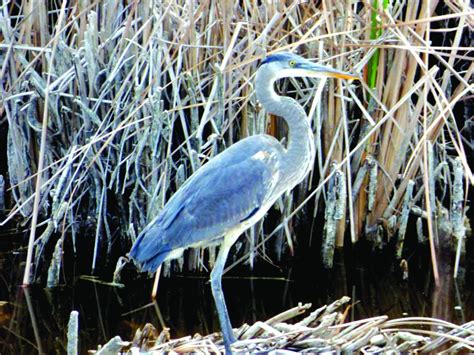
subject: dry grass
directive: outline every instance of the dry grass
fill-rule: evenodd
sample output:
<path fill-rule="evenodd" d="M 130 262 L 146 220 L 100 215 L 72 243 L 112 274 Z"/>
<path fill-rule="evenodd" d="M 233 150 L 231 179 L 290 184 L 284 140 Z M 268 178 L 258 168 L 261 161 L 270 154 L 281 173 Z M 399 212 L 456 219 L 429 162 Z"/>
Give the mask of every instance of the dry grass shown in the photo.
<path fill-rule="evenodd" d="M 251 82 L 260 58 L 267 52 L 293 50 L 337 68 L 363 74 L 365 81 L 348 85 L 331 80 L 320 101 L 314 100 L 314 84 L 302 81 L 281 84 L 280 89 L 295 95 L 310 113 L 319 154 L 312 174 L 299 188 L 298 200 L 286 195 L 279 204 L 282 222 L 273 230 L 265 230 L 262 223 L 247 234 L 244 259 L 266 253 L 269 236 L 278 235 L 273 241 L 280 249 L 294 245 L 289 220 L 313 198 L 316 206 L 337 206 L 337 213 L 324 212 L 329 228 L 325 228 L 325 264 L 330 266 L 333 246 L 342 246 L 348 232 L 353 243 L 363 236 L 382 246 L 391 238 L 397 238 L 401 256 L 408 215 L 418 217 L 431 246 L 435 278 L 441 214 L 448 210 L 447 238 L 459 245 L 457 264 L 465 236 L 466 190 L 474 181 L 464 150 L 462 118 L 454 116 L 453 108 L 474 92 L 470 82 L 474 66 L 471 49 L 462 40 L 473 27 L 474 13 L 464 1 L 446 0 L 440 15 L 435 10 L 438 1 L 420 2 L 411 0 L 390 7 L 375 6 L 369 1 L 351 2 L 324 0 L 321 4 L 290 2 L 275 3 L 200 1 L 43 1 L 25 0 L 21 2 L 4 2 L 1 8 L 1 123 L 7 127 L 7 167 L 3 168 L 9 206 L 7 220 L 31 226 L 29 253 L 24 283 L 31 282 L 30 265 L 37 267 L 45 244 L 57 245 L 50 264 L 51 286 L 58 282 L 64 238 L 75 238 L 88 220 L 95 225 L 92 271 L 97 268 L 97 261 L 111 251 L 115 229 L 119 227 L 124 251 L 144 225 L 159 211 L 171 194 L 198 167 L 238 139 L 268 130 L 265 115 L 256 101 Z M 203 268 L 204 252 L 196 251 L 189 256 L 187 267 Z M 431 37 L 444 32 L 446 36 L 455 33 L 450 44 L 432 45 Z M 271 131 L 282 135 L 285 129 L 271 117 Z M 316 219 L 324 215 L 317 209 L 305 212 Z"/>
<path fill-rule="evenodd" d="M 330 352 L 379 353 L 447 353 L 474 351 L 474 321 L 460 326 L 438 319 L 422 317 L 403 318 L 390 320 L 386 315 L 350 322 L 344 322 L 351 306 L 346 304 L 350 301 L 350 297 L 344 297 L 328 305 L 320 308 L 306 315 L 312 304 L 300 305 L 275 316 L 264 322 L 257 322 L 252 325 L 245 324 L 234 330 L 238 340 L 231 346 L 236 353 L 248 353 L 282 351 L 289 354 Z M 135 354 L 142 352 L 161 352 L 209 354 L 219 354 L 224 352 L 221 333 L 216 333 L 205 336 L 198 334 L 177 339 L 171 339 L 167 327 L 160 333 L 149 323 L 142 329 L 137 331 L 132 341 L 123 341 L 119 336 L 115 337 L 97 351 L 91 350 L 92 353 L 100 354 L 108 351 Z M 306 316 L 299 321 L 293 320 L 302 315 Z"/>

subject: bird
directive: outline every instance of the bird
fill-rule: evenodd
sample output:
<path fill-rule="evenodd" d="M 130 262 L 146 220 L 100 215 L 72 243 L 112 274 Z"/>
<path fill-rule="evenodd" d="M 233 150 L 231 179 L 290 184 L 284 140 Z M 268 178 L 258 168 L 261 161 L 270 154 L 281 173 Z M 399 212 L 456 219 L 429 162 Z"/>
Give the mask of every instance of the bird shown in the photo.
<path fill-rule="evenodd" d="M 278 95 L 274 89 L 274 83 L 281 78 L 297 77 L 359 79 L 355 75 L 312 62 L 296 54 L 288 52 L 279 52 L 267 56 L 262 60 L 255 76 L 255 91 L 257 98 L 267 113 L 279 116 L 286 121 L 288 128 L 288 137 L 286 146 L 272 136 L 264 134 L 250 136 L 235 143 L 211 159 L 191 175 L 168 201 L 158 214 L 139 234 L 128 255 L 143 272 L 155 272 L 163 262 L 180 257 L 185 249 L 218 245 L 219 251 L 210 275 L 211 288 L 223 336 L 225 351 L 232 354 L 231 345 L 235 340 L 222 289 L 222 276 L 226 260 L 232 246 L 243 232 L 263 218 L 266 213 L 281 195 L 293 188 L 303 180 L 312 168 L 315 157 L 315 143 L 309 119 L 302 106 L 292 97 Z"/>

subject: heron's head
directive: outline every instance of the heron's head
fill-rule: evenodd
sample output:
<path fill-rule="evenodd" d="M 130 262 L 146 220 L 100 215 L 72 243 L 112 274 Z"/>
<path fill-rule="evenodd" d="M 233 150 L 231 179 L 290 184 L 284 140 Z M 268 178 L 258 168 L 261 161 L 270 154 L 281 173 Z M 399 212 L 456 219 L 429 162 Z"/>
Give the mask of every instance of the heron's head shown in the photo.
<path fill-rule="evenodd" d="M 337 70 L 324 65 L 316 64 L 298 55 L 287 52 L 280 52 L 268 56 L 262 61 L 261 66 L 263 69 L 263 65 L 271 73 L 275 80 L 287 77 L 305 77 L 320 78 L 331 77 L 345 79 L 360 79 L 355 75 Z"/>

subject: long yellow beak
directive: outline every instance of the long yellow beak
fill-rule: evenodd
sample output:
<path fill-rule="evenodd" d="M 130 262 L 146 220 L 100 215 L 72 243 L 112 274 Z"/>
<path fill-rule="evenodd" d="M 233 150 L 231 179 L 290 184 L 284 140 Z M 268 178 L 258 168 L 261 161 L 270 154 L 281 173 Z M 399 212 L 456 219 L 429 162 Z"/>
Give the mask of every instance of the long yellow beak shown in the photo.
<path fill-rule="evenodd" d="M 288 69 L 284 69 L 280 71 L 276 74 L 277 78 L 292 77 L 301 77 L 324 78 L 330 77 L 348 80 L 360 80 L 360 77 L 356 75 L 351 73 L 345 72 L 323 65 L 313 63 L 309 61 L 305 61 L 297 63 L 295 67 Z"/>
<path fill-rule="evenodd" d="M 331 77 L 348 80 L 360 80 L 360 77 L 350 73 L 342 72 L 331 72 L 327 71 L 329 72 L 322 72 L 321 74 L 326 76 Z"/>
<path fill-rule="evenodd" d="M 345 72 L 335 69 L 322 65 L 316 64 L 314 64 L 304 69 L 306 69 L 313 72 L 318 74 L 318 76 L 330 77 L 348 80 L 360 80 L 360 77 L 356 75 L 351 73 Z"/>

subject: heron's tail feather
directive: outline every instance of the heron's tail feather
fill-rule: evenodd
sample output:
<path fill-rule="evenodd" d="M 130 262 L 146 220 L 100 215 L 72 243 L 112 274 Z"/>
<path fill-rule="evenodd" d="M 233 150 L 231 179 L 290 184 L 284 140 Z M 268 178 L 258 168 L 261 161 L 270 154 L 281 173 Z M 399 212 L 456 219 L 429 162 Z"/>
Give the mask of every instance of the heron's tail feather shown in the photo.
<path fill-rule="evenodd" d="M 155 272 L 167 257 L 171 250 L 171 249 L 165 242 L 164 244 L 162 238 L 159 228 L 155 228 L 145 229 L 139 236 L 133 245 L 129 254 L 129 255 L 143 272 Z"/>

